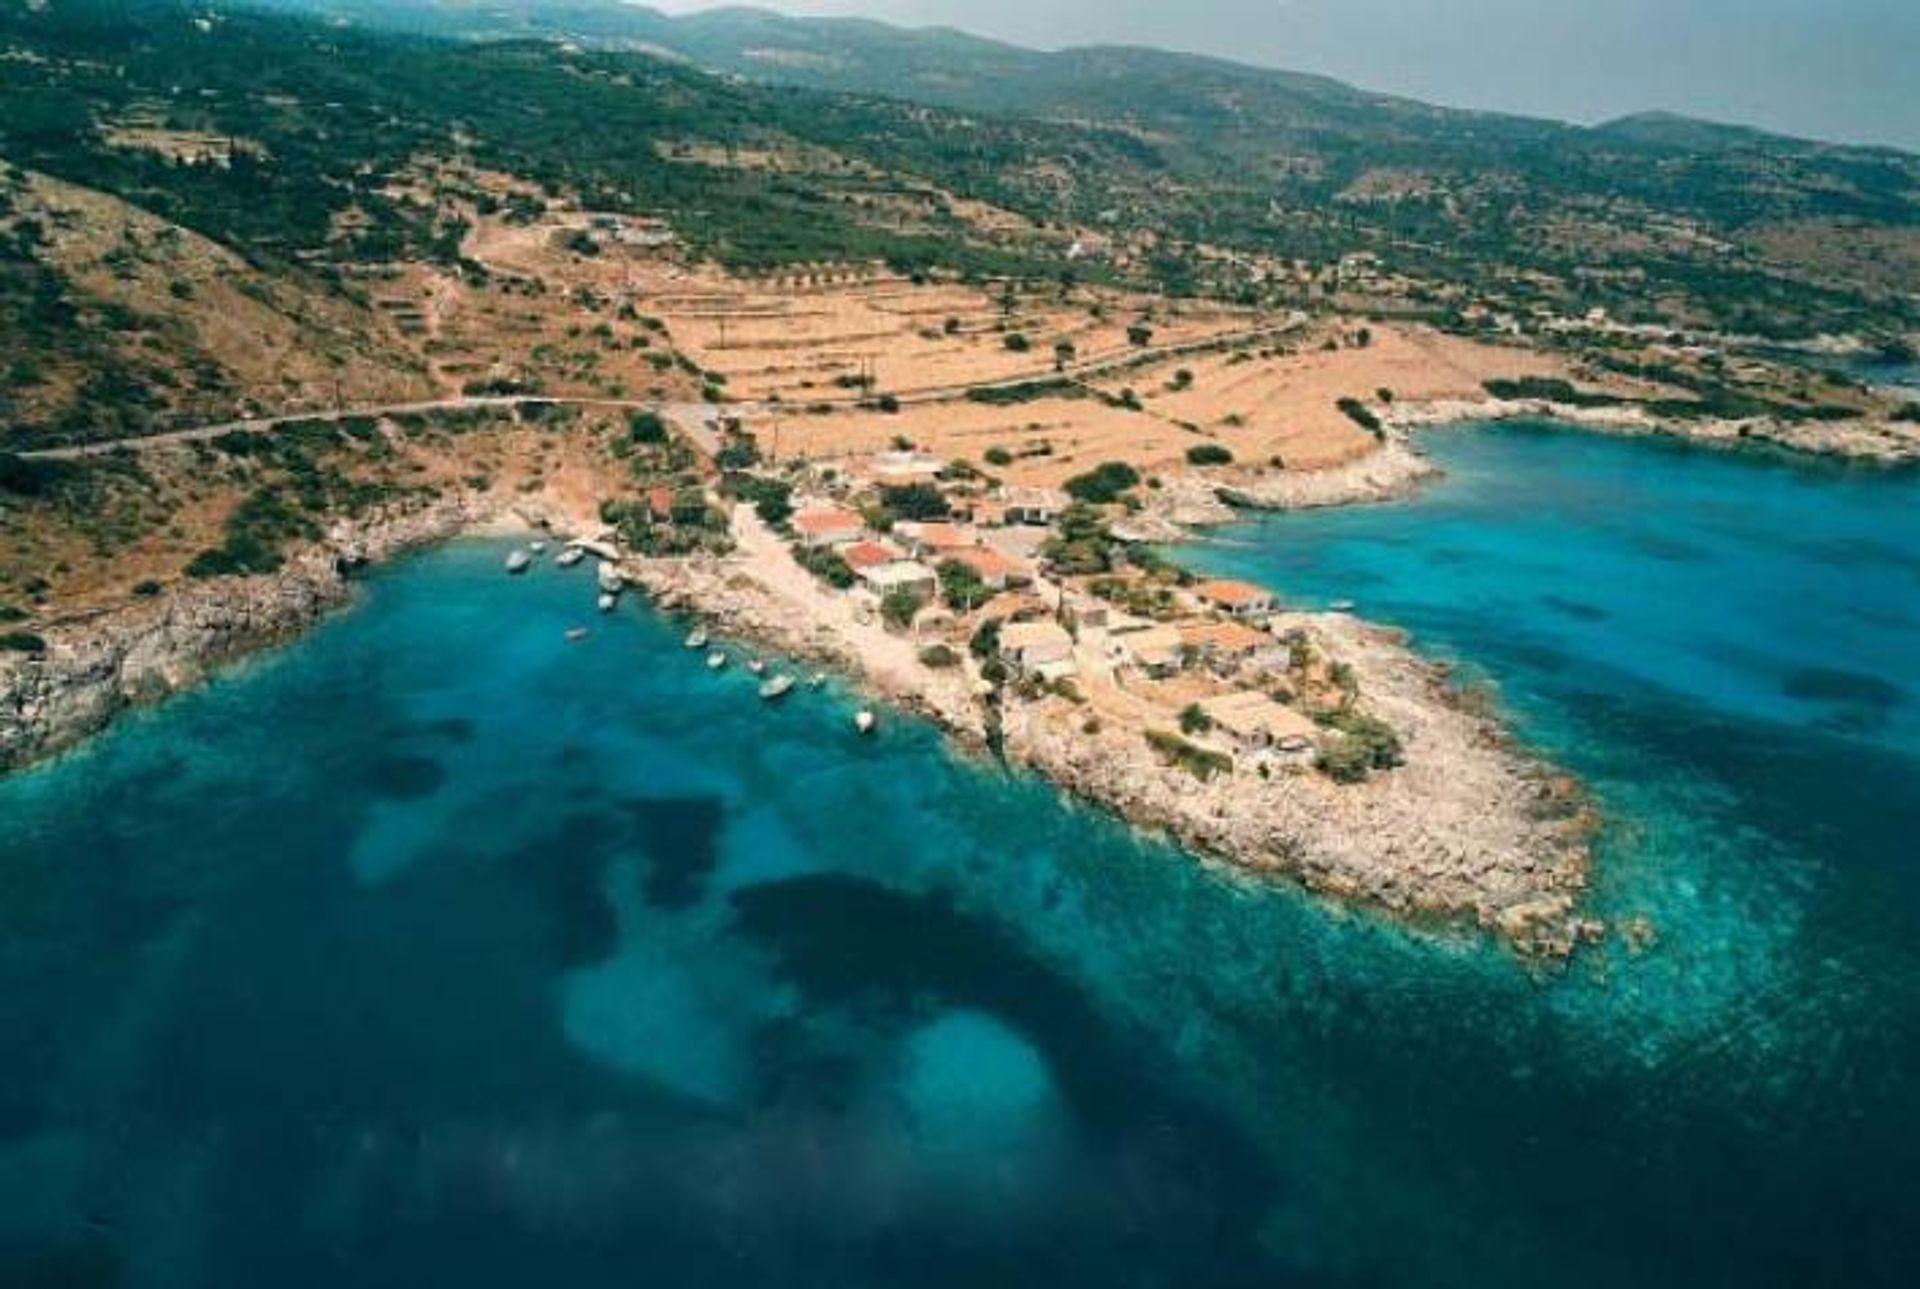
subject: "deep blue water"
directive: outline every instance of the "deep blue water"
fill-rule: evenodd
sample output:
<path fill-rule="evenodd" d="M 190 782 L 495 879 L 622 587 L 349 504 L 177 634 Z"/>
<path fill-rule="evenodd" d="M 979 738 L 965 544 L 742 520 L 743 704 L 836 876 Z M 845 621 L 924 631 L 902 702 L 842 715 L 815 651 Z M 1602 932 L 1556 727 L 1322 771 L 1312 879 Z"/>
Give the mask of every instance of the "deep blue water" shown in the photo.
<path fill-rule="evenodd" d="M 1021 778 L 950 757 L 932 731 L 899 718 L 870 743 L 852 737 L 846 696 L 804 690 L 770 711 L 743 672 L 712 677 L 679 644 L 679 627 L 636 607 L 596 617 L 588 573 L 503 577 L 497 545 L 461 543 L 369 578 L 359 605 L 301 642 L 122 725 L 72 756 L 0 786 L 0 1285 L 1210 1285 L 1912 1283 L 1920 1257 L 1914 1198 L 1920 1167 L 1920 715 L 1920 489 L 1912 482 L 1512 427 L 1431 438 L 1453 475 L 1410 504 L 1250 524 L 1202 558 L 1268 578 L 1299 599 L 1348 597 L 1491 676 L 1528 735 L 1591 779 L 1608 811 L 1599 909 L 1650 916 L 1661 939 L 1640 956 L 1616 945 L 1541 977 L 1474 937 L 1417 935 L 1285 889 L 1251 889 Z"/>

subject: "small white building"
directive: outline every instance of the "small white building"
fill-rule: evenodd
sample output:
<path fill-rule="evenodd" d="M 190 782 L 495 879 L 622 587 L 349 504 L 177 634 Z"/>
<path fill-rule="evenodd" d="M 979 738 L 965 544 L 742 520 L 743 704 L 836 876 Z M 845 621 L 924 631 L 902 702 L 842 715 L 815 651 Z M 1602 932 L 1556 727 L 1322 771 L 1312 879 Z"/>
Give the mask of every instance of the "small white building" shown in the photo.
<path fill-rule="evenodd" d="M 1277 702 L 1267 694 L 1256 690 L 1248 690 L 1204 700 L 1199 706 L 1221 736 L 1241 752 L 1274 752 L 1303 757 L 1317 747 L 1320 729 L 1310 718 Z"/>
<path fill-rule="evenodd" d="M 1005 495 L 1005 521 L 1008 525 L 1045 527 L 1053 524 L 1061 513 L 1072 503 L 1064 492 L 1055 489 L 1034 487 L 1013 487 L 1007 489 Z"/>
<path fill-rule="evenodd" d="M 1073 675 L 1076 670 L 1073 639 L 1063 627 L 1051 620 L 1005 624 L 999 630 L 999 651 L 1002 659 L 1018 670 L 1053 680 Z"/>
<path fill-rule="evenodd" d="M 933 570 L 918 562 L 902 560 L 858 570 L 858 575 L 864 585 L 877 597 L 882 599 L 897 591 L 906 591 L 922 603 L 932 600 L 937 590 L 937 576 Z"/>

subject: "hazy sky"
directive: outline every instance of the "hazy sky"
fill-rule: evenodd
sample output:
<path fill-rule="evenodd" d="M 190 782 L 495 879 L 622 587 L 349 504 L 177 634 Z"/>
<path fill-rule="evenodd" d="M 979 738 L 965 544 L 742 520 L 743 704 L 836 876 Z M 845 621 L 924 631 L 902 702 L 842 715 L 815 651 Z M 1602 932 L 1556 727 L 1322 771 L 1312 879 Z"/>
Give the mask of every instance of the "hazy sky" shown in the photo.
<path fill-rule="evenodd" d="M 1040 47 L 1106 42 L 1138 43 L 1209 52 L 1296 70 L 1324 72 L 1369 88 L 1445 103 L 1591 121 L 1657 107 L 1824 138 L 1890 143 L 1920 151 L 1920 0 L 758 0 L 766 6 L 796 13 L 865 15 L 914 25 L 943 24 Z M 678 12 L 711 7 L 711 0 L 652 0 L 656 7 Z"/>

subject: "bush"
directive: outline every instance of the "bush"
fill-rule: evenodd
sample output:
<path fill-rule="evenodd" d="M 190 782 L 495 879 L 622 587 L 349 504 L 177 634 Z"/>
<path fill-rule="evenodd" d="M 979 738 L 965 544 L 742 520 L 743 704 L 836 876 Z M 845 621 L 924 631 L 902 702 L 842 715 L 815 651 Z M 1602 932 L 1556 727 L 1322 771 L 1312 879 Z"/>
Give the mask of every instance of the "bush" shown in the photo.
<path fill-rule="evenodd" d="M 1003 342 L 1006 349 L 1016 353 L 1024 353 L 1029 351 L 1031 347 L 1031 341 L 1022 333 L 1014 332 L 1006 335 Z"/>
<path fill-rule="evenodd" d="M 656 412 L 648 410 L 634 412 L 629 419 L 629 433 L 633 442 L 650 445 L 659 445 L 668 442 L 669 432 L 665 420 Z"/>
<path fill-rule="evenodd" d="M 1153 329 L 1144 323 L 1136 323 L 1128 327 L 1127 334 L 1129 342 L 1136 347 L 1147 347 L 1151 342 L 1154 335 Z"/>
<path fill-rule="evenodd" d="M 1091 471 L 1074 477 L 1066 481 L 1064 488 L 1075 499 L 1090 505 L 1108 504 L 1117 500 L 1120 495 L 1138 484 L 1141 479 L 1134 467 L 1122 462 L 1107 462 Z"/>
<path fill-rule="evenodd" d="M 1382 431 L 1382 425 L 1374 413 L 1359 400 L 1351 397 L 1344 397 L 1338 400 L 1337 406 L 1349 419 L 1370 432 L 1379 435 Z"/>
<path fill-rule="evenodd" d="M 36 634 L 24 632 L 12 632 L 0 635 L 0 652 L 8 652 L 35 655 L 43 654 L 47 647 L 45 640 Z"/>
<path fill-rule="evenodd" d="M 1895 412 L 1892 419 L 1898 422 L 1915 423 L 1920 423 L 1920 402 L 1910 402 Z"/>
<path fill-rule="evenodd" d="M 918 612 L 921 604 L 919 597 L 912 592 L 903 588 L 897 588 L 885 594 L 880 605 L 881 616 L 888 625 L 896 629 L 903 629 L 910 626 Z"/>
<path fill-rule="evenodd" d="M 944 519 L 950 513 L 945 497 L 937 487 L 925 482 L 900 486 L 886 486 L 881 489 L 881 502 L 886 511 L 897 520 L 924 521 Z"/>
<path fill-rule="evenodd" d="M 847 590 L 854 586 L 858 576 L 839 552 L 830 548 L 809 549 L 804 547 L 796 547 L 793 552 L 797 562 L 811 574 L 836 590 Z"/>
<path fill-rule="evenodd" d="M 132 594 L 137 597 L 144 598 L 155 598 L 162 594 L 164 587 L 158 580 L 148 579 L 136 584 L 132 589 Z"/>
<path fill-rule="evenodd" d="M 987 464 L 999 467 L 1005 467 L 1011 465 L 1014 459 L 1011 453 L 1007 449 L 995 446 L 987 449 L 983 455 L 983 457 Z"/>
<path fill-rule="evenodd" d="M 1189 735 L 1204 733 L 1212 729 L 1214 722 L 1196 702 L 1186 706 L 1179 714 L 1179 723 L 1183 733 Z"/>
<path fill-rule="evenodd" d="M 946 644 L 936 644 L 920 651 L 919 658 L 922 664 L 935 670 L 946 670 L 959 666 L 962 657 L 953 649 Z"/>
<path fill-rule="evenodd" d="M 987 601 L 992 594 L 974 567 L 958 560 L 948 560 L 941 563 L 936 570 L 943 598 L 949 607 L 962 612 L 969 612 Z"/>
<path fill-rule="evenodd" d="M 79 473 L 79 467 L 67 462 L 30 459 L 11 453 L 0 453 L 0 493 L 24 497 L 36 497 L 49 494 L 59 486 Z"/>
<path fill-rule="evenodd" d="M 1188 449 L 1186 455 L 1187 461 L 1194 466 L 1223 466 L 1231 464 L 1234 459 L 1232 452 L 1222 445 L 1210 443 L 1196 445 Z"/>
<path fill-rule="evenodd" d="M 996 658 L 999 650 L 999 640 L 1002 621 L 996 617 L 980 624 L 969 641 L 969 651 L 978 659 L 984 661 Z"/>
<path fill-rule="evenodd" d="M 1160 730 L 1148 730 L 1145 736 L 1148 743 L 1167 763 L 1184 769 L 1196 778 L 1206 782 L 1221 773 L 1231 773 L 1234 761 L 1227 755 L 1199 747 L 1172 733 Z"/>
<path fill-rule="evenodd" d="M 1335 733 L 1324 744 L 1316 764 L 1337 782 L 1349 783 L 1364 780 L 1374 771 L 1392 768 L 1404 762 L 1404 749 L 1398 734 L 1384 722 L 1377 718 L 1346 709 L 1323 719 L 1324 723 Z"/>

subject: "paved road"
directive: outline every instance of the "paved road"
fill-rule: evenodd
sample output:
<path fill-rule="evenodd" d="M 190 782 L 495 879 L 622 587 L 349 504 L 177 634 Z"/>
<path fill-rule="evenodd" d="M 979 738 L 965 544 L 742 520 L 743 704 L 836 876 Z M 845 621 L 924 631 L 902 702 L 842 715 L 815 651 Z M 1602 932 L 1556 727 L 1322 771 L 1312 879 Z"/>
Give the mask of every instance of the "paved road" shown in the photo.
<path fill-rule="evenodd" d="M 762 404 L 663 403 L 658 401 L 533 395 L 492 395 L 463 397 L 246 418 L 135 437 L 21 452 L 23 458 L 49 460 L 78 460 L 114 452 L 204 441 L 235 432 L 264 434 L 289 423 L 484 408 L 507 408 L 526 404 L 658 411 L 686 434 L 711 458 L 720 449 L 719 424 L 722 417 L 749 415 L 762 409 Z M 1075 381 L 1090 380 L 1137 363 L 1151 363 L 1231 345 L 1282 336 L 1301 329 L 1310 319 L 1297 312 L 1284 322 L 1173 345 L 1130 348 L 1068 365 L 1059 372 L 1048 366 L 1015 376 L 969 384 L 891 391 L 903 404 L 927 404 L 964 398 L 976 391 L 1000 390 L 1063 377 Z M 817 401 L 838 406 L 853 406 L 871 395 L 858 393 L 825 397 Z"/>

